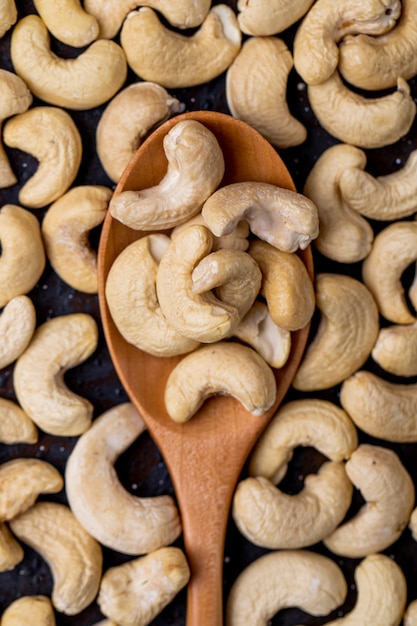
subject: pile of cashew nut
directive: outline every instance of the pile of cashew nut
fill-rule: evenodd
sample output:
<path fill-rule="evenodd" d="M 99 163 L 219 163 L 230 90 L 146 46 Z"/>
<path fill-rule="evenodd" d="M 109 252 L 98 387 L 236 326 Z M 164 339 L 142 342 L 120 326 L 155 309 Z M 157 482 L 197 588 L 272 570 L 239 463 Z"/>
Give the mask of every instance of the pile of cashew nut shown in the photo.
<path fill-rule="evenodd" d="M 230 518 L 237 535 L 253 547 L 257 556 L 229 580 L 225 603 L 225 626 L 265 625 L 282 610 L 294 608 L 338 626 L 417 626 L 417 591 L 405 565 L 417 560 L 417 547 L 407 556 L 395 547 L 407 538 L 417 546 L 416 472 L 409 452 L 417 439 L 417 276 L 410 275 L 417 263 L 417 152 L 412 134 L 417 107 L 412 89 L 417 72 L 417 0 L 172 0 L 83 0 L 33 0 L 29 9 L 12 0 L 0 4 L 0 44 L 6 41 L 8 58 L 0 62 L 0 452 L 0 578 L 20 574 L 29 549 L 47 563 L 52 583 L 51 593 L 15 591 L 7 607 L 0 591 L 1 626 L 31 623 L 55 626 L 62 615 L 73 623 L 106 626 L 147 626 L 175 601 L 187 584 L 191 573 L 181 545 L 181 519 L 174 496 L 164 492 L 145 497 L 128 489 L 118 473 L 118 462 L 147 430 L 131 402 L 115 398 L 104 407 L 95 399 L 72 388 L 70 374 L 89 367 L 103 342 L 99 317 L 83 305 L 97 299 L 97 258 L 94 240 L 107 212 L 130 228 L 148 232 L 117 256 L 107 279 L 106 296 L 112 317 L 126 341 L 155 356 L 182 356 L 168 381 L 165 398 L 168 414 L 179 423 L 193 418 L 208 394 L 232 393 L 257 416 L 274 404 L 274 368 L 283 367 L 291 351 L 291 333 L 312 322 L 308 345 L 287 397 L 254 447 L 234 494 Z M 298 193 L 251 181 L 220 187 L 226 163 L 216 137 L 199 122 L 176 123 L 163 141 L 168 170 L 156 187 L 112 196 L 116 184 L 134 152 L 156 126 L 188 108 L 183 99 L 220 82 L 227 113 L 250 124 L 284 156 L 296 152 L 300 168 L 313 130 L 321 129 L 327 143 L 304 176 Z M 72 302 L 53 315 L 38 308 L 42 281 L 48 299 L 48 281 L 70 291 Z M 318 470 L 306 468 L 297 494 L 286 487 L 299 451 L 321 458 Z M 318 265 L 313 283 L 296 251 L 311 245 Z M 378 150 L 397 151 L 399 157 L 379 172 L 374 157 Z M 310 108 L 305 119 L 296 114 L 293 77 Z M 94 128 L 94 155 L 85 139 L 81 113 L 90 113 Z M 68 453 L 60 469 L 47 457 L 54 444 Z M 31 160 L 30 176 L 16 164 L 21 154 Z M 92 161 L 100 176 L 84 176 Z M 355 573 L 350 586 L 345 564 Z"/>

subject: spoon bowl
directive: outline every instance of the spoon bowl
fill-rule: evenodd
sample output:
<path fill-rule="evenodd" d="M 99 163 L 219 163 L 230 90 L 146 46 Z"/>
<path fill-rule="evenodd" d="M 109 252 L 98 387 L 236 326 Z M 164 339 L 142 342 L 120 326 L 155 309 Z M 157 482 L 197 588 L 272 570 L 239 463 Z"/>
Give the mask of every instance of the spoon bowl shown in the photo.
<path fill-rule="evenodd" d="M 293 333 L 291 354 L 285 366 L 276 371 L 277 393 L 274 406 L 262 417 L 251 415 L 234 397 L 216 396 L 207 400 L 193 418 L 185 424 L 178 424 L 168 416 L 164 403 L 164 390 L 168 376 L 181 357 L 159 358 L 142 351 L 123 340 L 111 317 L 104 296 L 107 275 L 114 260 L 122 250 L 135 240 L 150 233 L 132 230 L 116 220 L 108 213 L 103 224 L 98 253 L 99 301 L 104 332 L 110 355 L 121 383 L 146 424 L 152 438 L 162 454 L 173 483 L 183 525 L 184 546 L 191 572 L 187 593 L 187 626 L 221 626 L 223 622 L 223 593 L 222 581 L 224 544 L 230 507 L 235 487 L 251 449 L 282 401 L 295 375 L 308 338 L 309 326 Z M 180 114 L 162 124 L 142 144 L 127 167 L 115 190 L 115 194 L 128 190 L 142 189 L 158 184 L 165 174 L 167 162 L 163 148 L 163 138 L 174 125 L 185 119 L 196 119 L 214 133 L 224 153 L 225 173 L 221 185 L 250 180 L 270 183 L 295 191 L 290 174 L 275 150 L 260 134 L 245 123 L 225 114 L 207 111 Z M 298 253 L 313 278 L 313 265 L 311 252 L 310 248 Z"/>

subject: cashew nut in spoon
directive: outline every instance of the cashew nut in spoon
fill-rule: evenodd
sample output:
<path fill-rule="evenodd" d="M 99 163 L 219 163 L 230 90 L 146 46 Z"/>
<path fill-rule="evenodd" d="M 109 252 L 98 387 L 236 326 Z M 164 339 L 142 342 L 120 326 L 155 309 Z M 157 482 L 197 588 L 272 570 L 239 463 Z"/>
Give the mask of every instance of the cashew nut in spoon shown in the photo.
<path fill-rule="evenodd" d="M 11 39 L 11 57 L 15 72 L 25 81 L 32 94 L 46 103 L 60 107 L 77 110 L 86 110 L 102 105 L 113 97 L 123 85 L 127 76 L 127 64 L 125 55 L 120 45 L 113 41 L 100 38 L 89 45 L 87 49 L 74 58 L 59 57 L 51 50 L 49 32 L 39 15 L 31 14 L 20 19 L 14 28 Z"/>
<path fill-rule="evenodd" d="M 110 203 L 110 212 L 113 217 L 132 229 L 147 230 L 161 230 L 177 226 L 199 212 L 204 202 L 215 190 L 223 178 L 225 166 L 223 153 L 214 134 L 197 120 L 183 120 L 174 125 L 163 139 L 163 146 L 167 162 L 167 170 L 161 181 L 156 186 L 136 191 L 126 190 L 114 196 Z"/>
<path fill-rule="evenodd" d="M 267 4 L 262 0 L 252 0 L 249 2 L 246 0 L 238 0 L 237 5 L 239 26 L 242 32 L 248 35 L 265 36 L 281 33 L 303 17 L 309 10 L 314 0 L 269 0 Z"/>
<path fill-rule="evenodd" d="M 155 83 L 147 82 L 138 82 L 129 85 L 113 97 L 103 112 L 98 123 L 96 131 L 96 146 L 97 154 L 106 173 L 113 182 L 118 182 L 125 168 L 138 148 L 143 138 L 157 125 L 168 119 L 171 115 L 182 111 L 182 105 L 178 99 L 172 96 L 161 86 Z"/>
<path fill-rule="evenodd" d="M 373 230 L 368 221 L 359 215 L 357 211 L 352 209 L 341 193 L 340 181 L 345 171 L 349 168 L 364 168 L 366 161 L 365 153 L 355 146 L 339 143 L 325 149 L 315 162 L 306 178 L 303 193 L 315 203 L 318 211 L 320 222 L 319 233 L 313 244 L 322 255 L 340 263 L 351 263 L 361 261 L 369 254 L 374 236 Z"/>
<path fill-rule="evenodd" d="M 316 305 L 320 313 L 317 329 L 306 350 L 293 382 L 294 388 L 300 391 L 309 391 L 327 389 L 340 383 L 362 366 L 370 355 L 379 331 L 379 316 L 377 306 L 371 293 L 363 283 L 351 276 L 334 273 L 318 273 L 315 280 Z"/>
<path fill-rule="evenodd" d="M 0 6 L 0 38 L 16 23 L 18 17 L 16 5 L 15 0 L 4 0 Z"/>
<path fill-rule="evenodd" d="M 261 356 L 253 348 L 229 341 L 224 342 L 220 341 L 213 344 L 206 345 L 187 355 L 174 367 L 167 380 L 165 391 L 165 403 L 168 414 L 175 422 L 184 423 L 193 417 L 200 407 L 211 395 L 222 394 L 231 395 L 239 401 L 250 414 L 257 416 L 261 416 L 272 407 L 276 396 L 276 382 L 273 371 Z"/>
<path fill-rule="evenodd" d="M 342 604 L 345 600 L 347 593 L 347 585 L 342 572 L 338 565 L 327 557 L 308 550 L 301 549 L 269 552 L 253 561 L 242 571 L 233 584 L 227 600 L 226 611 L 226 626 L 246 626 L 249 619 L 254 625 L 267 626 L 271 618 L 281 610 L 290 607 L 296 607 L 313 616 L 325 616 Z"/>
<path fill-rule="evenodd" d="M 298 249 L 305 249 L 318 234 L 319 225 L 317 209 L 313 202 L 303 195 L 296 192 L 267 183 L 252 181 L 247 181 L 229 184 L 216 190 L 205 202 L 202 208 L 202 214 L 205 222 L 212 232 L 217 237 L 230 234 L 241 220 L 246 220 L 249 224 L 251 232 L 274 247 L 286 252 L 294 252 Z"/>
<path fill-rule="evenodd" d="M 6 523 L 0 523 L 0 573 L 14 569 L 24 558 L 24 551 L 20 543 L 15 538 Z"/>
<path fill-rule="evenodd" d="M 319 84 L 327 80 L 338 67 L 339 57 L 338 43 L 350 34 L 363 33 L 370 35 L 381 35 L 393 28 L 401 12 L 401 3 L 397 0 L 373 0 L 364 4 L 361 0 L 351 0 L 340 2 L 332 0 L 317 0 L 305 16 L 297 30 L 294 42 L 294 62 L 296 70 L 307 84 Z"/>
<path fill-rule="evenodd" d="M 83 47 L 88 45 L 99 36 L 99 25 L 97 19 L 92 15 L 82 8 L 80 0 L 61 0 L 58 2 L 51 2 L 47 0 L 34 0 L 34 5 L 39 15 L 50 33 L 58 40 L 72 47 Z"/>
<path fill-rule="evenodd" d="M 133 72 L 143 80 L 157 83 L 168 89 L 187 88 L 203 84 L 221 75 L 230 65 L 241 47 L 241 34 L 234 11 L 227 4 L 219 4 L 212 7 L 198 30 L 194 34 L 187 36 L 165 27 L 154 10 L 148 7 L 143 7 L 129 13 L 124 21 L 120 35 L 120 41 L 129 65 Z"/>
<path fill-rule="evenodd" d="M 238 222 L 238 223 L 233 231 L 229 234 L 224 236 L 218 237 L 213 236 L 213 243 L 212 250 L 215 251 L 221 249 L 232 249 L 244 251 L 247 251 L 249 244 L 248 238 L 250 233 L 249 225 L 245 220 Z M 175 227 L 170 234 L 171 239 L 174 239 L 182 230 L 190 225 L 197 224 L 205 226 L 206 225 L 203 217 L 201 213 L 197 213 L 197 214 L 185 222 Z"/>
<path fill-rule="evenodd" d="M 415 491 L 412 479 L 396 453 L 390 449 L 369 444 L 361 444 L 352 454 L 346 465 L 346 472 L 353 485 L 360 490 L 365 503 L 355 515 L 343 523 L 332 533 L 324 539 L 325 546 L 335 554 L 351 558 L 359 558 L 382 551 L 394 544 L 407 526 L 415 503 Z"/>
<path fill-rule="evenodd" d="M 35 286 L 44 271 L 46 260 L 40 225 L 36 217 L 29 211 L 16 205 L 7 204 L 0 207 L 0 239 L 1 243 L 0 270 L 0 307 L 4 307 L 9 302 L 16 297 L 28 294 Z"/>
<path fill-rule="evenodd" d="M 76 436 L 87 430 L 91 423 L 93 411 L 93 407 L 90 401 L 70 390 L 63 380 L 66 371 L 77 366 L 86 360 L 96 350 L 98 339 L 98 327 L 93 317 L 85 313 L 72 313 L 51 318 L 38 327 L 28 347 L 16 362 L 13 374 L 13 382 L 18 402 L 30 418 L 45 432 L 61 436 Z"/>
<path fill-rule="evenodd" d="M 379 148 L 391 145 L 401 139 L 411 129 L 416 113 L 416 103 L 411 95 L 409 85 L 402 77 L 398 77 L 396 90 L 388 95 L 373 97 L 367 97 L 359 94 L 344 84 L 337 70 L 326 81 L 317 85 L 308 85 L 308 96 L 311 107 L 318 121 L 327 132 L 340 141 L 365 149 Z"/>
<path fill-rule="evenodd" d="M 66 492 L 71 510 L 85 530 L 104 546 L 122 553 L 136 555 L 143 554 L 174 542 L 181 534 L 181 524 L 178 511 L 172 498 L 166 495 L 154 497 L 142 498 L 134 496 L 124 489 L 118 478 L 114 465 L 117 459 L 147 428 L 131 403 L 123 403 L 108 410 L 95 420 L 89 430 L 80 437 L 68 458 L 65 475 Z M 103 488 L 96 489 L 99 483 Z"/>
<path fill-rule="evenodd" d="M 20 626 L 23 624 L 32 623 L 38 626 L 56 626 L 55 613 L 50 598 L 44 595 L 20 596 L 6 607 L 2 615 L 1 620 L 2 626 Z"/>
<path fill-rule="evenodd" d="M 47 208 L 42 222 L 41 229 L 47 257 L 53 268 L 61 279 L 76 290 L 86 293 L 97 293 L 98 289 L 97 270 L 97 254 L 90 244 L 89 237 L 90 231 L 102 223 L 106 214 L 112 193 L 110 188 L 98 185 L 82 185 L 70 189 Z"/>
<path fill-rule="evenodd" d="M 380 329 L 377 340 L 373 348 L 371 355 L 373 359 L 378 365 L 391 374 L 407 378 L 417 376 L 417 321 L 412 324 L 404 324 L 392 325 Z"/>
<path fill-rule="evenodd" d="M 407 607 L 406 611 L 405 612 L 403 621 L 404 625 L 405 626 L 416 626 L 417 622 L 417 600 L 413 600 Z"/>
<path fill-rule="evenodd" d="M 46 106 L 38 106 L 16 116 L 6 122 L 3 131 L 3 142 L 10 147 L 20 149 L 30 154 L 38 160 L 38 166 L 35 172 L 21 187 L 18 194 L 19 202 L 27 207 L 37 209 L 45 206 L 57 199 L 67 191 L 73 182 L 78 172 L 81 162 L 83 146 L 80 134 L 76 125 L 69 114 L 61 108 Z"/>
<path fill-rule="evenodd" d="M 36 312 L 32 301 L 27 295 L 20 295 L 10 300 L 6 305 L 0 315 L 0 335 L 2 339 L 0 346 L 0 369 L 4 368 L 12 363 L 21 355 L 28 345 L 34 333 L 36 325 Z"/>
<path fill-rule="evenodd" d="M 31 444 L 38 442 L 38 429 L 34 423 L 17 403 L 12 400 L 5 398 L 0 398 L 0 443 L 7 444 L 26 443 Z"/>
<path fill-rule="evenodd" d="M 190 577 L 190 571 L 184 554 L 180 548 L 169 546 L 155 550 L 146 555 L 117 566 L 108 569 L 103 576 L 97 600 L 99 606 L 102 613 L 118 624 L 131 624 L 137 626 L 146 626 L 152 622 L 188 582 Z"/>
<path fill-rule="evenodd" d="M 247 39 L 227 71 L 226 78 L 226 96 L 228 106 L 233 116 L 248 123 L 265 137 L 273 145 L 277 148 L 286 148 L 295 146 L 303 143 L 307 136 L 307 131 L 304 125 L 291 114 L 287 101 L 287 86 L 289 74 L 293 67 L 293 61 L 291 52 L 282 40 L 274 37 L 253 37 Z"/>
<path fill-rule="evenodd" d="M 11 529 L 18 539 L 40 554 L 50 567 L 53 579 L 52 604 L 56 610 L 67 615 L 77 615 L 93 602 L 98 592 L 102 574 L 103 557 L 101 548 L 99 543 L 87 533 L 66 505 L 57 502 L 36 502 L 30 509 L 8 522 Z"/>

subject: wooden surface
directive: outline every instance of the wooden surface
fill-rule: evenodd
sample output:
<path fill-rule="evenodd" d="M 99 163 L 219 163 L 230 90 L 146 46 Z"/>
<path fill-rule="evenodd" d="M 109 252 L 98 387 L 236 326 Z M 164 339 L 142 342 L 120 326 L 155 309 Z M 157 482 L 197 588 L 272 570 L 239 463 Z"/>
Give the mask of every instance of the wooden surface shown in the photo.
<path fill-rule="evenodd" d="M 167 377 L 179 358 L 157 358 L 139 350 L 126 342 L 118 332 L 109 314 L 104 295 L 106 277 L 114 259 L 129 243 L 145 234 L 125 227 L 108 214 L 102 229 L 98 255 L 99 279 L 99 300 L 104 332 L 111 356 L 119 377 L 127 393 L 147 424 L 149 431 L 161 452 L 171 475 L 183 523 L 185 548 L 191 569 L 191 578 L 187 592 L 187 626 L 219 626 L 223 623 L 222 592 L 222 575 L 224 542 L 232 495 L 244 463 L 255 442 L 287 392 L 301 358 L 307 340 L 309 328 L 293 333 L 291 357 L 285 367 L 276 372 L 277 398 L 274 407 L 264 417 L 255 417 L 242 408 L 239 402 L 229 397 L 216 397 L 206 401 L 198 413 L 187 424 L 177 424 L 170 419 L 165 409 L 163 397 Z M 248 180 L 268 182 L 295 190 L 294 185 L 286 167 L 274 149 L 255 131 L 244 123 L 224 114 L 207 111 L 198 111 L 177 116 L 161 126 L 142 144 L 115 190 L 116 195 L 123 190 L 145 188 L 158 183 L 166 171 L 166 161 L 162 145 L 163 137 L 173 125 L 184 119 L 191 118 L 202 122 L 215 134 L 224 152 L 226 169 L 222 184 Z M 299 254 L 312 275 L 313 269 L 310 249 Z"/>

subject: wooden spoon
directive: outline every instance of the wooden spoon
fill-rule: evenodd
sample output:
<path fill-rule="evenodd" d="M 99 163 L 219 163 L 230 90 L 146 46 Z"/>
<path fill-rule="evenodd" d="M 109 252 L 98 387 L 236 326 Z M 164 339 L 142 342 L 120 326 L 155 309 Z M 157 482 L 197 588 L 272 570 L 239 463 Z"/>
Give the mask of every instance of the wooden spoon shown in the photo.
<path fill-rule="evenodd" d="M 225 535 L 233 493 L 245 462 L 254 444 L 286 394 L 299 364 L 308 337 L 309 327 L 293 333 L 291 355 L 285 367 L 276 372 L 277 396 L 274 407 L 263 417 L 255 417 L 244 409 L 235 398 L 223 396 L 210 398 L 190 421 L 184 424 L 175 423 L 167 414 L 164 404 L 164 390 L 167 378 L 179 358 L 157 358 L 139 350 L 126 342 L 119 333 L 109 313 L 104 295 L 106 277 L 115 258 L 131 242 L 148 233 L 133 231 L 115 220 L 108 213 L 103 225 L 98 255 L 99 293 L 100 308 L 106 341 L 117 373 L 129 397 L 143 418 L 166 463 L 172 479 L 183 524 L 184 544 L 192 575 L 187 590 L 187 626 L 219 626 L 223 625 L 222 579 Z M 167 121 L 150 135 L 139 148 L 118 183 L 115 194 L 125 190 L 141 189 L 157 184 L 165 174 L 167 165 L 162 143 L 164 135 L 178 122 L 185 119 L 197 119 L 214 133 L 224 153 L 226 169 L 222 184 L 249 180 L 269 182 L 295 191 L 291 177 L 277 153 L 265 139 L 248 125 L 228 115 L 206 111 L 181 114 Z M 313 278 L 312 252 L 308 249 L 300 254 Z"/>

